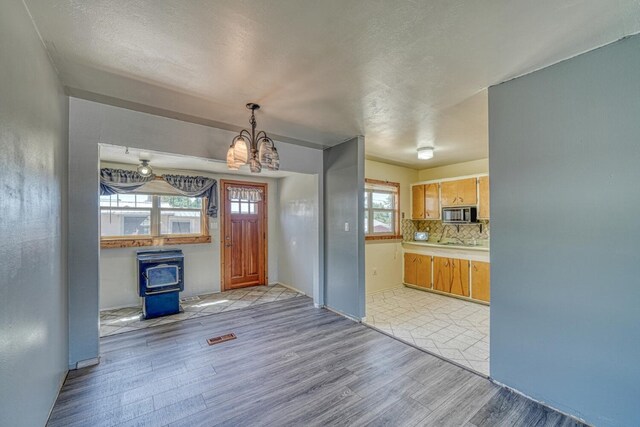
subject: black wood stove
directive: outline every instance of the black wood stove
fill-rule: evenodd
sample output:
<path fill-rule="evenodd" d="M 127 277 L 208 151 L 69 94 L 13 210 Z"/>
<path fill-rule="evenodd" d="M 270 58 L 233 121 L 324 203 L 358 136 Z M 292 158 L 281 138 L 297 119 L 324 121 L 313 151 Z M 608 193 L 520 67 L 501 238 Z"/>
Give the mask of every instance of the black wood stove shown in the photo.
<path fill-rule="evenodd" d="M 179 293 L 184 290 L 184 256 L 181 250 L 168 249 L 166 250 L 138 251 L 137 255 L 139 290 L 139 296 L 144 298 L 143 310 L 144 318 L 148 319 L 173 314 L 180 312 Z"/>

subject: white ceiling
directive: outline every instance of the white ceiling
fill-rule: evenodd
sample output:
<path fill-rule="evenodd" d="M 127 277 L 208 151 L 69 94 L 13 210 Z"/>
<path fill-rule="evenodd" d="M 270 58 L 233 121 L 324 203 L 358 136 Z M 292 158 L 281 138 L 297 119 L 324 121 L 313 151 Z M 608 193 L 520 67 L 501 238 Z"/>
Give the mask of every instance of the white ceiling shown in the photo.
<path fill-rule="evenodd" d="M 212 173 L 247 176 L 257 176 L 249 171 L 248 165 L 243 165 L 239 171 L 232 171 L 228 169 L 226 162 L 210 159 L 179 155 L 139 149 L 123 147 L 109 144 L 100 144 L 100 160 L 103 162 L 132 165 L 139 165 L 141 160 L 148 160 L 152 168 L 167 171 L 188 171 Z M 288 176 L 299 175 L 295 173 L 283 171 L 269 171 L 266 168 L 258 175 L 263 178 L 280 178 Z"/>
<path fill-rule="evenodd" d="M 71 93 L 89 97 L 95 94 L 233 125 L 246 126 L 248 115 L 243 105 L 251 100 L 264 105 L 257 118 L 260 130 L 323 145 L 332 145 L 358 134 L 365 135 L 367 156 L 423 168 L 487 157 L 487 87 L 640 31 L 640 2 L 636 0 L 466 0 L 411 1 L 407 0 L 191 0 L 141 0 L 79 1 L 25 0 L 62 79 Z M 415 148 L 434 144 L 435 159 L 418 162 Z"/>

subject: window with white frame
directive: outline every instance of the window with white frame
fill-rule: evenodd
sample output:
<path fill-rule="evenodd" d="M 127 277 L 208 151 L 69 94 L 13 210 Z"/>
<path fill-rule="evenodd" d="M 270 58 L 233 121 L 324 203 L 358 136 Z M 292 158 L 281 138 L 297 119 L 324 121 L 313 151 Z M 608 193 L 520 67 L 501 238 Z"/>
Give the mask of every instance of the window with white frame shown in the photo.
<path fill-rule="evenodd" d="M 377 236 L 382 237 L 399 235 L 399 184 L 397 183 L 366 179 L 365 182 L 365 192 L 364 196 L 365 214 L 364 224 L 365 234 L 368 238 Z"/>
<path fill-rule="evenodd" d="M 100 195 L 100 208 L 101 214 L 100 221 L 101 237 L 106 238 L 129 237 L 150 237 L 183 235 L 200 235 L 204 233 L 203 222 L 205 218 L 203 198 L 195 198 L 178 195 L 130 194 Z"/>

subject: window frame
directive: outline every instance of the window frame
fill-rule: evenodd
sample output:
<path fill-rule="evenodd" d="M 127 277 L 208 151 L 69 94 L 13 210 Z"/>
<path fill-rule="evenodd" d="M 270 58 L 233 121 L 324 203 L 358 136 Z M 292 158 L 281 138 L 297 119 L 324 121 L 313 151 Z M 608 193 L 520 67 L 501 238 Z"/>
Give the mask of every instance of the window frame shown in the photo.
<path fill-rule="evenodd" d="M 367 227 L 369 231 L 365 233 L 365 240 L 378 240 L 401 239 L 400 226 L 400 184 L 396 182 L 385 181 L 365 178 L 365 183 L 364 196 L 366 199 L 365 216 L 367 219 Z M 373 232 L 373 214 L 377 211 L 382 212 L 391 212 L 393 216 L 393 232 Z M 372 193 L 388 193 L 394 195 L 394 207 L 390 209 L 374 208 L 372 205 Z M 389 187 L 389 190 L 381 190 L 368 188 L 367 184 L 374 186 L 384 186 Z"/>
<path fill-rule="evenodd" d="M 124 235 L 102 236 L 102 224 L 100 224 L 100 240 L 101 248 L 115 248 L 170 245 L 204 243 L 211 243 L 211 236 L 209 230 L 209 222 L 207 214 L 207 198 L 201 198 L 202 202 L 200 208 L 161 208 L 160 203 L 161 197 L 165 196 L 188 197 L 178 194 L 167 194 L 139 192 L 133 192 L 132 195 L 146 195 L 151 197 L 151 208 L 110 207 L 99 206 L 100 218 L 103 211 L 115 210 L 118 211 L 122 210 L 133 211 L 150 212 L 150 219 L 149 234 L 141 235 Z M 161 234 L 161 215 L 163 211 L 177 211 L 181 211 L 200 212 L 200 232 L 179 234 L 171 233 Z"/>

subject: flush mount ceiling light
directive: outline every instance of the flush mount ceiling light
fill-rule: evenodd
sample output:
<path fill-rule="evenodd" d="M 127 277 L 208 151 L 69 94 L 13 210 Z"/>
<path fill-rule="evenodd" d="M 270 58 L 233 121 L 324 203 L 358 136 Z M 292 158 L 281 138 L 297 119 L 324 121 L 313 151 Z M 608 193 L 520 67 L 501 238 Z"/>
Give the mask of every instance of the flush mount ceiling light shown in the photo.
<path fill-rule="evenodd" d="M 152 175 L 153 171 L 150 165 L 148 160 L 141 160 L 141 163 L 137 168 L 138 173 L 143 177 L 148 177 Z"/>
<path fill-rule="evenodd" d="M 259 131 L 256 135 L 256 126 L 255 111 L 261 107 L 257 104 L 253 103 L 249 103 L 245 106 L 251 110 L 251 117 L 249 122 L 251 125 L 251 131 L 244 129 L 233 140 L 227 154 L 227 165 L 230 170 L 238 170 L 242 165 L 249 164 L 250 171 L 253 173 L 260 173 L 263 166 L 271 170 L 279 170 L 279 156 L 273 141 L 264 131 Z"/>
<path fill-rule="evenodd" d="M 432 147 L 422 147 L 417 149 L 418 157 L 418 159 L 425 160 L 433 158 L 434 154 L 434 148 Z"/>

